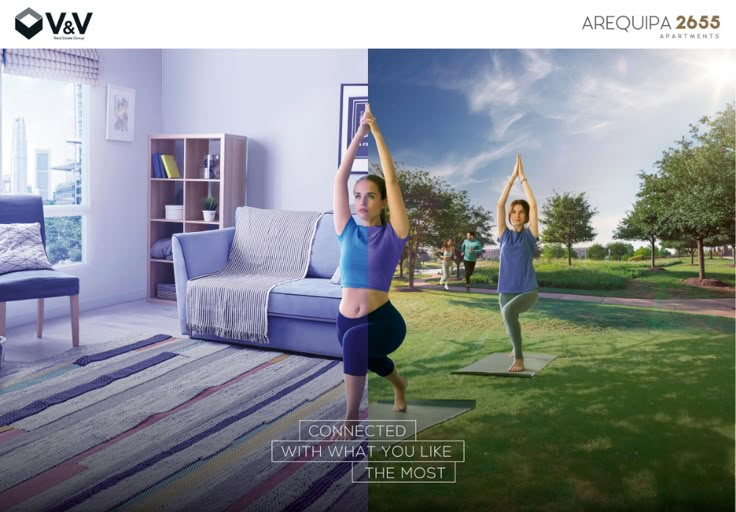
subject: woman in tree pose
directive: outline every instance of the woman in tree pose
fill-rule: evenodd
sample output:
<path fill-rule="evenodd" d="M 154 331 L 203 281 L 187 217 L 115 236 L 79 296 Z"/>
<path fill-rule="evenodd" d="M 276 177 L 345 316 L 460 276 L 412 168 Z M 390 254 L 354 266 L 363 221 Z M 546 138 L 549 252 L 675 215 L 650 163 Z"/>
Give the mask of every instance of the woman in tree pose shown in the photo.
<path fill-rule="evenodd" d="M 409 234 L 409 221 L 391 156 L 374 117 L 367 106 L 358 130 L 348 149 L 335 177 L 334 196 L 334 223 L 341 251 L 340 259 L 342 294 L 337 321 L 338 338 L 343 349 L 344 378 L 347 406 L 345 424 L 359 420 L 359 409 L 368 369 L 388 380 L 394 389 L 394 411 L 406 411 L 405 392 L 409 382 L 398 371 L 388 355 L 396 350 L 404 340 L 406 327 L 401 315 L 390 302 L 388 292 L 394 272 Z M 385 179 L 375 175 L 369 175 L 357 181 L 353 190 L 353 204 L 359 223 L 351 215 L 347 184 L 353 161 L 361 141 L 370 131 L 375 139 Z M 386 223 L 385 208 L 388 204 L 390 211 L 390 222 Z"/>
<path fill-rule="evenodd" d="M 509 368 L 508 372 L 517 372 L 525 370 L 522 348 L 522 338 L 519 314 L 528 311 L 538 300 L 538 287 L 532 261 L 539 236 L 537 203 L 524 172 L 521 156 L 517 154 L 516 163 L 513 173 L 506 185 L 497 203 L 498 239 L 500 246 L 500 263 L 498 287 L 500 309 L 507 332 L 511 340 L 513 349 L 510 355 L 515 359 Z M 506 204 L 511 187 L 518 176 L 521 182 L 527 201 L 519 199 L 511 202 L 508 217 L 511 227 L 506 226 Z"/>

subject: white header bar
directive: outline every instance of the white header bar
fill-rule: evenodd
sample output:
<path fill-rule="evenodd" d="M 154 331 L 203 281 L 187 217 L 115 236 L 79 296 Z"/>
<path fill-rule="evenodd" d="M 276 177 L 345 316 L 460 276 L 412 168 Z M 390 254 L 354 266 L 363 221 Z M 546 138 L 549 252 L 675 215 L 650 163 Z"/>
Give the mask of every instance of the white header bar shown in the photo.
<path fill-rule="evenodd" d="M 723 49 L 736 48 L 736 2 L 679 0 L 595 1 L 567 0 L 563 2 L 466 0 L 373 0 L 369 2 L 349 2 L 342 0 L 281 0 L 230 2 L 215 0 L 188 5 L 178 2 L 128 0 L 104 2 L 86 0 L 4 0 L 0 6 L 0 41 L 3 47 L 24 48 L 431 48 L 574 48 Z"/>

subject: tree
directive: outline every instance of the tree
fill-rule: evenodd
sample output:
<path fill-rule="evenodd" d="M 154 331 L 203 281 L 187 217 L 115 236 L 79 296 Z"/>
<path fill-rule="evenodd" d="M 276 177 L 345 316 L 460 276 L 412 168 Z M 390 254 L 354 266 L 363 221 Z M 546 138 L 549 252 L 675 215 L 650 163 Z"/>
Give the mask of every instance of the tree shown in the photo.
<path fill-rule="evenodd" d="M 449 206 L 445 212 L 441 212 L 438 218 L 438 229 L 441 235 L 440 246 L 447 238 L 452 238 L 456 249 L 453 259 L 456 265 L 456 275 L 459 279 L 459 269 L 463 259 L 460 249 L 462 242 L 466 237 L 467 232 L 472 230 L 476 234 L 475 238 L 483 245 L 493 245 L 492 232 L 493 225 L 492 223 L 493 217 L 491 213 L 481 206 L 471 205 L 467 191 L 463 190 L 459 191 L 449 190 Z"/>
<path fill-rule="evenodd" d="M 608 252 L 611 260 L 614 261 L 620 261 L 628 258 L 634 253 L 634 249 L 632 245 L 621 242 L 612 242 L 607 245 Z"/>
<path fill-rule="evenodd" d="M 598 212 L 588 203 L 584 192 L 577 195 L 570 193 L 559 194 L 555 191 L 553 197 L 548 197 L 542 208 L 542 216 L 541 221 L 545 227 L 542 236 L 544 242 L 562 243 L 566 246 L 568 255 L 568 265 L 571 266 L 572 245 L 581 242 L 592 241 L 597 234 L 590 223 L 592 216 Z"/>
<path fill-rule="evenodd" d="M 403 275 L 404 260 L 407 262 L 409 287 L 414 288 L 414 271 L 421 247 L 440 247 L 446 239 L 451 237 L 457 241 L 469 229 L 475 230 L 479 240 L 484 241 L 492 220 L 491 214 L 481 207 L 471 205 L 465 191 L 456 191 L 440 177 L 432 176 L 425 170 L 408 170 L 401 165 L 395 164 L 404 202 L 408 212 L 410 223 L 409 239 L 400 260 L 400 274 Z M 380 173 L 380 166 L 374 164 L 373 168 Z"/>
<path fill-rule="evenodd" d="M 596 260 L 604 260 L 608 254 L 608 250 L 602 245 L 597 243 L 592 245 L 588 248 L 587 255 L 589 259 Z"/>
<path fill-rule="evenodd" d="M 410 221 L 409 239 L 406 244 L 400 263 L 403 268 L 404 257 L 408 263 L 408 271 L 409 287 L 413 288 L 415 263 L 420 247 L 424 244 L 436 245 L 437 230 L 435 217 L 442 208 L 447 206 L 437 188 L 437 184 L 427 171 L 419 170 L 410 172 L 397 166 L 397 177 L 400 184 L 405 205 L 407 209 Z"/>
<path fill-rule="evenodd" d="M 81 261 L 81 217 L 77 216 L 69 217 L 50 217 L 45 219 L 46 249 L 49 260 L 53 265 L 62 262 L 72 262 Z"/>
<path fill-rule="evenodd" d="M 652 254 L 652 250 L 650 247 L 642 246 L 634 251 L 633 255 L 628 258 L 631 260 L 638 260 L 651 259 Z M 664 257 L 669 256 L 667 252 L 664 248 L 660 249 L 655 246 L 655 250 L 656 256 L 660 257 Z"/>
<path fill-rule="evenodd" d="M 566 256 L 565 249 L 563 245 L 555 243 L 544 243 L 543 257 L 546 259 L 560 259 Z"/>
<path fill-rule="evenodd" d="M 656 241 L 671 234 L 672 229 L 667 221 L 666 211 L 661 202 L 666 200 L 666 196 L 660 188 L 662 184 L 653 176 L 648 175 L 642 172 L 639 176 L 642 181 L 640 190 L 637 195 L 638 199 L 634 205 L 633 211 L 627 212 L 625 217 L 619 223 L 613 235 L 614 239 L 646 241 L 650 243 L 651 268 L 655 268 Z"/>
<path fill-rule="evenodd" d="M 656 163 L 658 170 L 656 177 L 660 184 L 664 200 L 659 203 L 671 231 L 689 235 L 697 243 L 699 264 L 699 279 L 705 279 L 704 254 L 704 240 L 713 236 L 733 233 L 734 228 L 736 185 L 736 118 L 733 104 L 729 104 L 713 118 L 702 117 L 697 125 L 690 125 L 690 134 L 678 141 L 675 146 L 664 151 L 662 159 Z"/>

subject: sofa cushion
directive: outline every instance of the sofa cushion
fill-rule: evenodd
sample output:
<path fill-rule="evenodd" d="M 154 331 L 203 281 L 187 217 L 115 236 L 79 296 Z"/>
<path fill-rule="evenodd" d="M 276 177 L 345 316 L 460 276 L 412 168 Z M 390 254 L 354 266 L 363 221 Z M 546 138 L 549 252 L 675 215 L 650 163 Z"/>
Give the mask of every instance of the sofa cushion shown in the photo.
<path fill-rule="evenodd" d="M 31 299 L 42 297 L 51 297 L 75 295 L 79 294 L 79 280 L 76 276 L 53 270 L 30 270 L 9 273 L 0 275 L 0 302 Z"/>
<path fill-rule="evenodd" d="M 340 249 L 338 244 L 334 226 L 333 214 L 330 211 L 321 217 L 318 223 L 311 251 L 307 277 L 330 279 L 336 267 L 339 263 L 340 253 Z"/>
<path fill-rule="evenodd" d="M 269 296 L 268 311 L 269 316 L 274 315 L 301 318 L 308 318 L 325 321 L 335 322 L 342 293 L 341 287 L 330 284 L 329 279 L 317 278 L 307 278 L 276 286 L 271 291 Z"/>
<path fill-rule="evenodd" d="M 42 238 L 40 222 L 22 223 L 0 224 L 0 274 L 11 272 L 27 270 L 50 269 L 51 265 L 47 257 Z"/>

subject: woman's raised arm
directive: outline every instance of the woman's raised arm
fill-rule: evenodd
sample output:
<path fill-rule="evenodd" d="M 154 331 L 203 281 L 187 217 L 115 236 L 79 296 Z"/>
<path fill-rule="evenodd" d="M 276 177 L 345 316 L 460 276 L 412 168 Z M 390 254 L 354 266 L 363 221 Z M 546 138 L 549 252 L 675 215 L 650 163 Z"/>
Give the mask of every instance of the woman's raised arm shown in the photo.
<path fill-rule="evenodd" d="M 517 155 L 517 160 L 519 168 L 519 175 L 526 197 L 530 209 L 528 226 L 530 231 L 535 238 L 538 238 L 539 234 L 538 217 L 538 209 L 536 199 L 532 191 L 528 181 L 524 174 L 524 170 L 520 155 Z"/>
<path fill-rule="evenodd" d="M 336 233 L 340 236 L 351 216 L 349 192 L 348 189 L 348 181 L 355 157 L 357 153 L 363 138 L 369 133 L 370 129 L 366 119 L 366 113 L 364 113 L 360 121 L 360 125 L 344 156 L 336 174 L 334 182 L 333 199 L 334 222 Z"/>
<path fill-rule="evenodd" d="M 511 188 L 513 185 L 514 181 L 519 174 L 520 157 L 517 153 L 517 158 L 513 173 L 506 184 L 502 193 L 498 200 L 497 207 L 497 235 L 499 238 L 507 227 L 506 218 L 506 204 Z"/>
<path fill-rule="evenodd" d="M 370 106 L 367 106 L 366 114 L 368 123 L 376 143 L 383 173 L 386 184 L 388 205 L 390 212 L 390 221 L 393 228 L 397 235 L 401 238 L 406 238 L 409 233 L 409 224 L 408 213 L 405 206 L 397 177 L 393 159 L 384 140 L 376 121 L 370 110 Z"/>

